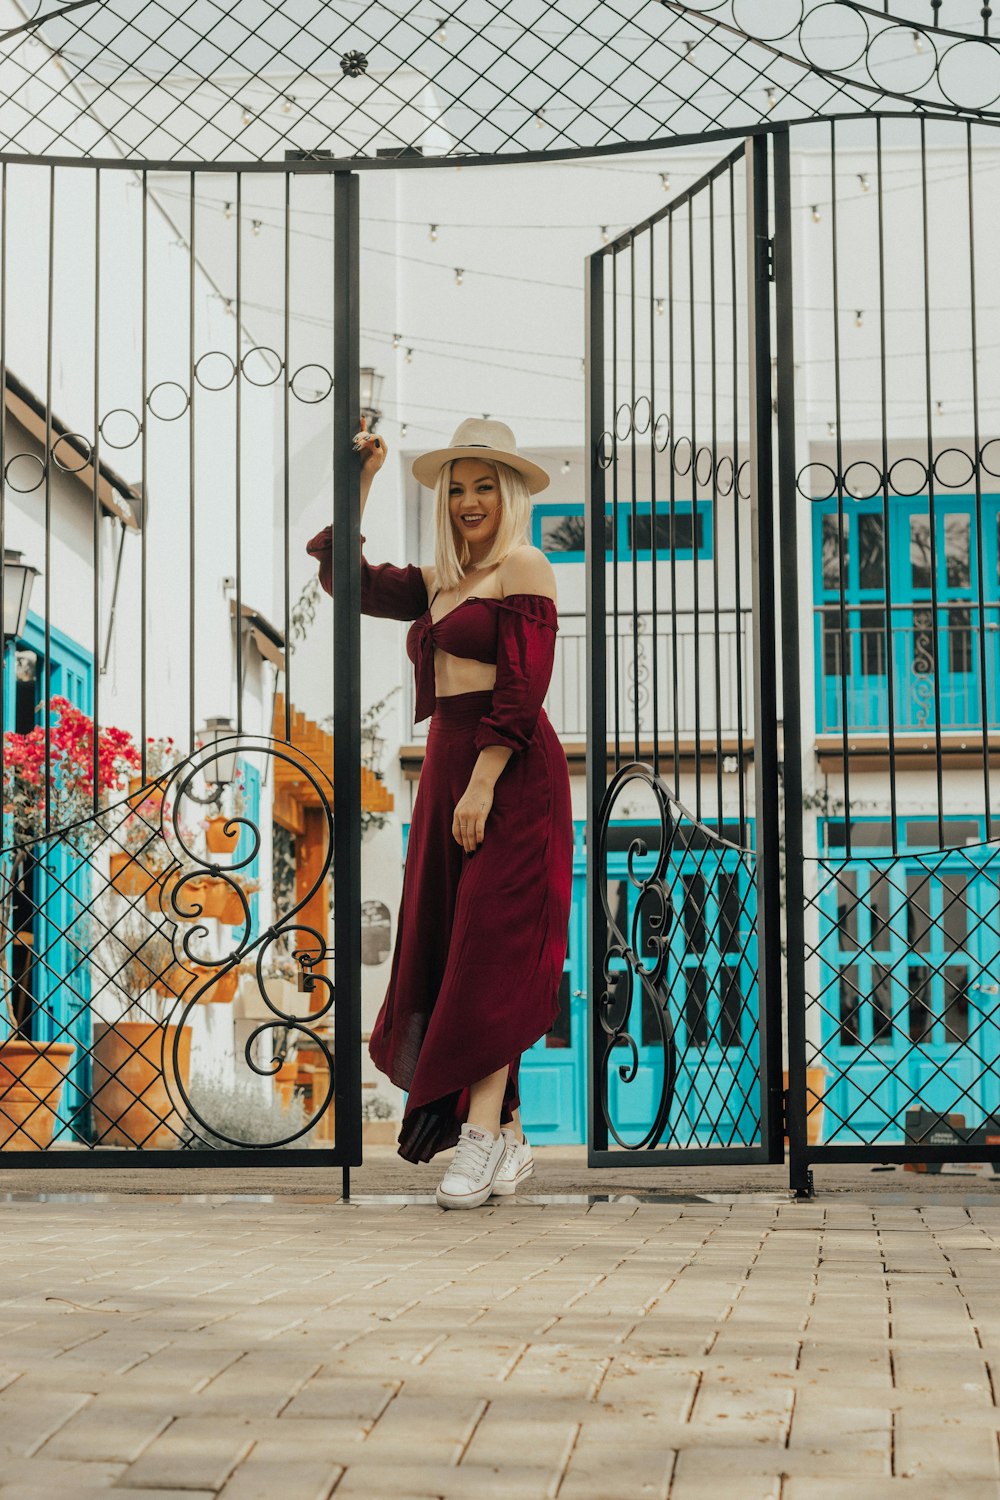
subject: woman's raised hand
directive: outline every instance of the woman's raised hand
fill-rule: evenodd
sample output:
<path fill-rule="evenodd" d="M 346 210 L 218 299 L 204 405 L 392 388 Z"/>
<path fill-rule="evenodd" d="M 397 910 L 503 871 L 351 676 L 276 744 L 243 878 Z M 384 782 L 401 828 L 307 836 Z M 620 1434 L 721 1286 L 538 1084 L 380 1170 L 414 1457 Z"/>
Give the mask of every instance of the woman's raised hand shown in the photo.
<path fill-rule="evenodd" d="M 388 450 L 385 440 L 380 436 L 369 432 L 367 426 L 367 418 L 362 414 L 358 430 L 353 437 L 353 446 L 360 456 L 362 485 L 366 491 L 376 473 L 380 470 L 386 459 Z"/>

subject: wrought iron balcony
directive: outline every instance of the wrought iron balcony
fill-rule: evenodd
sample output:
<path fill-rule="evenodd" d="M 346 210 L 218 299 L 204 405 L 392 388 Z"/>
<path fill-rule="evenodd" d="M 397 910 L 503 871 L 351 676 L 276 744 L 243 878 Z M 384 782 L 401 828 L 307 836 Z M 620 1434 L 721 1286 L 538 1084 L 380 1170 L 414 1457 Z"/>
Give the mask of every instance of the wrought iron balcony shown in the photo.
<path fill-rule="evenodd" d="M 945 731 L 983 730 L 1000 728 L 1000 605 L 994 602 L 984 605 L 982 619 L 977 601 L 938 603 L 936 631 L 930 602 L 892 606 L 891 639 L 887 650 L 886 607 L 878 602 L 863 606 L 823 605 L 815 609 L 817 680 L 817 726 L 820 733 L 839 732 L 845 728 L 862 733 L 887 734 L 890 728 L 890 704 L 894 732 L 921 733 L 938 726 Z"/>

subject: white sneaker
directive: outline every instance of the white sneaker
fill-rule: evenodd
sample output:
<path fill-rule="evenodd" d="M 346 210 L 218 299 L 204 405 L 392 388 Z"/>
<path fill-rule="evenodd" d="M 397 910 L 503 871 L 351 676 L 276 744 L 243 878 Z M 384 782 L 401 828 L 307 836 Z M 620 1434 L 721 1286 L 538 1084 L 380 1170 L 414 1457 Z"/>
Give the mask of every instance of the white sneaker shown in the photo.
<path fill-rule="evenodd" d="M 493 1194 L 499 1196 L 515 1194 L 520 1184 L 533 1173 L 534 1167 L 531 1149 L 526 1137 L 519 1142 L 513 1130 L 503 1127 L 501 1133 L 506 1146 L 493 1187 Z"/>
<path fill-rule="evenodd" d="M 466 1123 L 461 1126 L 460 1136 L 453 1159 L 436 1191 L 436 1201 L 442 1208 L 475 1208 L 485 1203 L 492 1193 L 499 1168 L 505 1152 L 505 1142 L 502 1134 L 495 1135 L 483 1129 Z"/>

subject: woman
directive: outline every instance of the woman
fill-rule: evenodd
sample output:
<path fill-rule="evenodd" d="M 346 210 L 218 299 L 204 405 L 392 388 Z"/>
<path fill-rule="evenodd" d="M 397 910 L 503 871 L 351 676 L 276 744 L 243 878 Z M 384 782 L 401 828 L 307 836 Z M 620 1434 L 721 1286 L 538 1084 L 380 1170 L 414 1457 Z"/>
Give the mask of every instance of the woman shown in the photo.
<path fill-rule="evenodd" d="M 411 621 L 406 650 L 416 669 L 416 721 L 431 715 L 424 763 L 414 806 L 389 984 L 368 1048 L 377 1066 L 408 1093 L 398 1148 L 403 1158 L 419 1162 L 457 1146 L 435 1196 L 443 1208 L 478 1207 L 492 1195 L 513 1193 L 534 1168 L 519 1117 L 518 1074 L 520 1055 L 554 1025 L 567 946 L 573 842 L 568 765 L 542 704 L 550 679 L 558 626 L 553 567 L 527 540 L 531 496 L 549 484 L 546 472 L 517 452 L 512 430 L 498 421 L 469 419 L 460 425 L 450 447 L 423 454 L 411 466 L 417 481 L 435 491 L 435 562 L 422 567 L 361 563 L 361 609 L 366 614 Z M 361 514 L 373 479 L 388 455 L 384 440 L 367 432 L 364 418 L 354 443 L 361 455 Z M 332 584 L 331 527 L 308 543 L 327 592 Z"/>

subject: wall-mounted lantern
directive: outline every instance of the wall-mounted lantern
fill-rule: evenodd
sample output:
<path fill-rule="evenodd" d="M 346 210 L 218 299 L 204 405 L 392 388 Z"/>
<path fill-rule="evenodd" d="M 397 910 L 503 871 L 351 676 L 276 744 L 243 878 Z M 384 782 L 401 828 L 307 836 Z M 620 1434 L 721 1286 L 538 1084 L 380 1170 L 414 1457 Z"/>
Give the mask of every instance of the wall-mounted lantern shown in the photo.
<path fill-rule="evenodd" d="M 22 637 L 25 630 L 32 588 L 35 577 L 39 576 L 39 570 L 30 564 L 24 562 L 20 551 L 4 548 L 4 581 L 3 630 L 4 644 Z"/>

